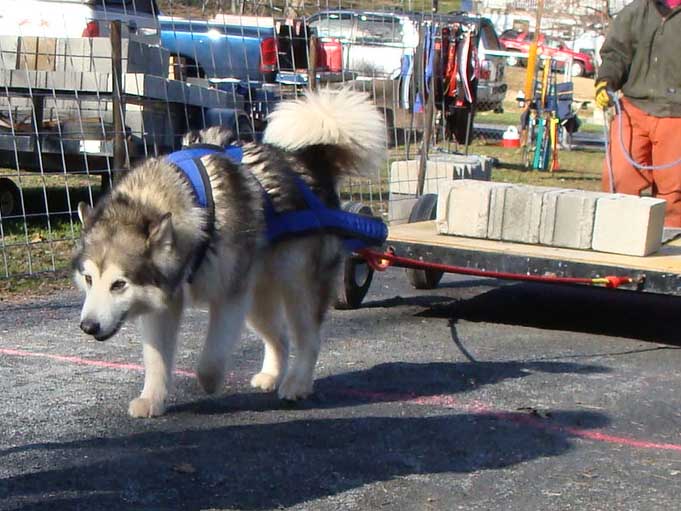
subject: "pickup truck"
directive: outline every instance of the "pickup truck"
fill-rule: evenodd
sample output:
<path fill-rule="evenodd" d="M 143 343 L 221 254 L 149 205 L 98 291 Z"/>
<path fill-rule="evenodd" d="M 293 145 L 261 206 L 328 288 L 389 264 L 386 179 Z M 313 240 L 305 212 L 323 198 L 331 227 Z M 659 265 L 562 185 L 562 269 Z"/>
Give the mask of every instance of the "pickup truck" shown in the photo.
<path fill-rule="evenodd" d="M 158 44 L 159 39 L 156 15 L 158 11 L 156 0 L 0 0 L 0 35 L 34 36 L 41 37 L 109 37 L 109 21 L 120 20 L 123 38 L 151 44 Z"/>
<path fill-rule="evenodd" d="M 243 82 L 270 83 L 274 81 L 277 69 L 277 51 L 274 23 L 272 17 L 231 16 L 224 15 L 209 21 L 198 21 L 165 16 L 159 16 L 162 46 L 170 51 L 173 78 L 183 80 L 187 78 L 232 79 Z"/>

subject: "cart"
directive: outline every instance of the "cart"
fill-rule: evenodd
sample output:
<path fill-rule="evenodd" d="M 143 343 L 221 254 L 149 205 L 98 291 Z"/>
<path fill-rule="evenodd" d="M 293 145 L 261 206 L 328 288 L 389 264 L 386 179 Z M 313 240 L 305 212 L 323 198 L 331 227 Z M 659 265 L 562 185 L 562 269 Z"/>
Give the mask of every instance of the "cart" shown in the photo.
<path fill-rule="evenodd" d="M 450 266 L 450 272 L 517 280 L 535 280 L 558 283 L 600 284 L 617 289 L 674 296 L 681 296 L 681 229 L 665 229 L 662 248 L 654 254 L 644 257 L 629 256 L 590 251 L 437 234 L 434 218 L 437 197 L 431 193 L 419 198 L 412 210 L 408 223 L 391 226 L 385 254 L 394 254 L 400 261 L 389 265 L 406 268 L 406 274 L 413 287 L 420 289 L 431 289 L 437 286 L 444 272 L 444 266 Z M 337 304 L 338 308 L 358 308 L 368 290 L 376 267 L 364 256 L 355 253 L 347 259 L 345 266 Z"/>

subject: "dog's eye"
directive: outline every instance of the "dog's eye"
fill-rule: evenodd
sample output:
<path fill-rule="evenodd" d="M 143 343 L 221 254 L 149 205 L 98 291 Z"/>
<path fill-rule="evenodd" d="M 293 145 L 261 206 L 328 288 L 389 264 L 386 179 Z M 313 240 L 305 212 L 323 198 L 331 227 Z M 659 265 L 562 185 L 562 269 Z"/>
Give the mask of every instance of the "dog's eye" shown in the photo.
<path fill-rule="evenodd" d="M 111 291 L 122 291 L 126 286 L 127 285 L 126 281 L 122 280 L 118 280 L 113 282 L 110 288 Z"/>
<path fill-rule="evenodd" d="M 92 278 L 91 276 L 86 274 L 84 277 L 85 281 L 88 286 L 92 286 Z"/>

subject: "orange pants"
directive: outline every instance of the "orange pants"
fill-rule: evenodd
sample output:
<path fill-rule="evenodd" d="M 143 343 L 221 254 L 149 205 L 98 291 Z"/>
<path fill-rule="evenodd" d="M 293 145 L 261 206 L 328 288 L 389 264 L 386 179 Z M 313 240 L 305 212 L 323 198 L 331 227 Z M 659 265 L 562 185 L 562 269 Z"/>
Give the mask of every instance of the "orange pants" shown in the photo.
<path fill-rule="evenodd" d="M 622 102 L 622 127 L 624 146 L 636 162 L 646 165 L 661 165 L 681 159 L 681 118 L 667 117 L 663 118 L 651 116 L 623 97 Z M 621 149 L 619 129 L 619 121 L 616 117 L 610 125 L 610 152 L 616 192 L 627 194 L 638 195 L 647 188 L 651 188 L 653 196 L 666 200 L 665 227 L 681 227 L 681 164 L 670 168 L 659 170 L 638 170 L 626 161 Z M 603 165 L 602 185 L 604 191 L 611 191 L 607 161 Z"/>

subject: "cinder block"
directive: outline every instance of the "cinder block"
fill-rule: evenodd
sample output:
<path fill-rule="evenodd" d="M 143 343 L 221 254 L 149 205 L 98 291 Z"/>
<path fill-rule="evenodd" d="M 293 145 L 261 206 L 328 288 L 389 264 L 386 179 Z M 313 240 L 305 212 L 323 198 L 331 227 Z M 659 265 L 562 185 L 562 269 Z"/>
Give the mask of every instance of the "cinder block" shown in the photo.
<path fill-rule="evenodd" d="M 442 154 L 431 154 L 426 164 L 426 172 L 424 182 L 424 193 L 438 193 L 439 184 L 456 179 L 490 180 L 493 160 L 483 156 L 471 155 Z M 391 166 L 390 181 L 390 192 L 404 194 L 417 194 L 419 160 L 394 161 Z"/>
<path fill-rule="evenodd" d="M 392 225 L 407 223 L 411 212 L 418 199 L 417 195 L 407 194 L 399 194 L 391 193 L 389 196 L 388 221 Z"/>
<path fill-rule="evenodd" d="M 491 196 L 488 238 L 501 240 L 535 244 L 539 242 L 539 235 L 543 198 L 546 193 L 562 190 L 558 188 L 531 186 L 509 186 L 508 188 L 494 190 Z"/>
<path fill-rule="evenodd" d="M 655 252 L 660 248 L 663 232 L 666 200 L 617 194 L 598 199 L 596 211 L 592 243 L 592 248 L 598 251 L 637 256 L 644 256 Z"/>
<path fill-rule="evenodd" d="M 469 237 L 484 238 L 488 237 L 488 230 L 491 198 L 494 193 L 498 193 L 513 186 L 509 184 L 471 180 L 457 180 L 442 184 L 438 192 L 438 201 L 436 221 L 438 233 Z"/>
<path fill-rule="evenodd" d="M 494 159 L 489 157 L 474 154 L 470 155 L 440 153 L 436 153 L 429 156 L 429 163 L 452 166 L 454 174 L 457 178 L 470 179 L 490 181 L 492 172 Z"/>
<path fill-rule="evenodd" d="M 16 69 L 17 57 L 17 52 L 18 38 L 15 36 L 0 36 L 0 69 L 7 70 L 12 70 Z"/>
<path fill-rule="evenodd" d="M 568 248 L 587 249 L 591 247 L 597 201 L 601 198 L 608 197 L 610 194 L 569 189 L 545 193 L 543 201 L 541 218 L 539 243 L 547 245 Z"/>

